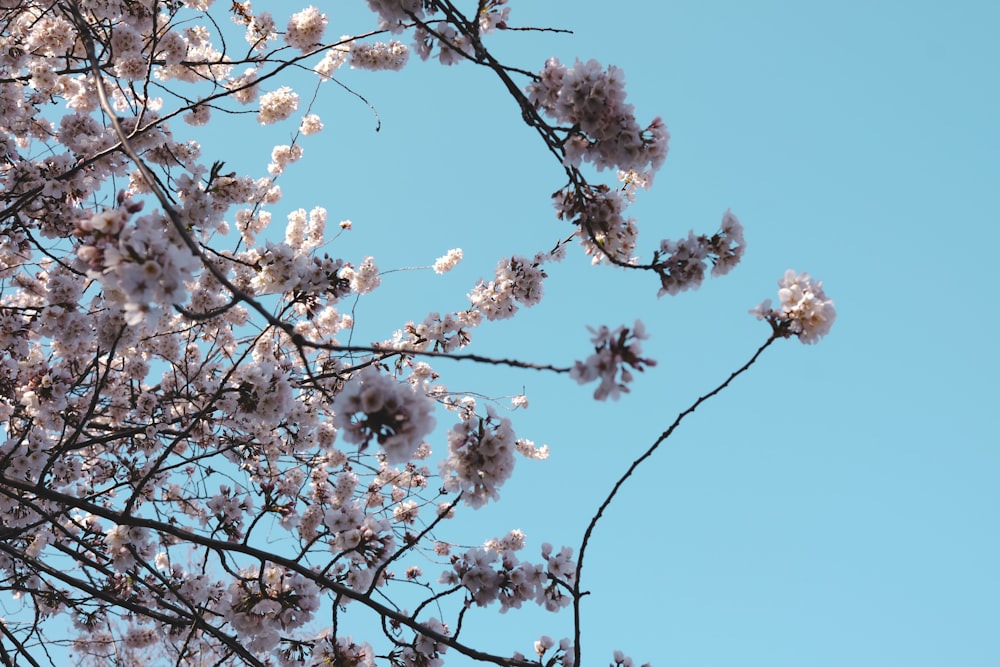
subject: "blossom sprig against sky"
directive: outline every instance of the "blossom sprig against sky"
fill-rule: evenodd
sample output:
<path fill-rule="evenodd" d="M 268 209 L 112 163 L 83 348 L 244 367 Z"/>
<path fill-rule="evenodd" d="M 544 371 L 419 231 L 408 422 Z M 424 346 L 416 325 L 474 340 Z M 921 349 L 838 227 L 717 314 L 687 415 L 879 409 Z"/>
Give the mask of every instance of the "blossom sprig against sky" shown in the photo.
<path fill-rule="evenodd" d="M 272 124 L 287 118 L 298 109 L 299 96 L 286 86 L 260 96 L 260 110 L 257 118 L 262 125 Z"/>
<path fill-rule="evenodd" d="M 662 286 L 659 294 L 673 294 L 700 286 L 703 280 L 708 261 L 712 263 L 711 276 L 724 276 L 737 265 L 745 252 L 745 243 L 742 224 L 730 211 L 726 211 L 722 221 L 720 231 L 710 237 L 706 235 L 696 235 L 692 230 L 685 239 L 674 241 L 665 240 L 661 242 L 659 251 L 655 254 L 652 264 L 657 267 Z"/>
<path fill-rule="evenodd" d="M 779 287 L 778 296 L 780 303 L 779 308 L 773 308 L 769 298 L 749 312 L 759 319 L 765 319 L 772 324 L 777 334 L 784 336 L 796 335 L 803 344 L 814 344 L 828 334 L 836 318 L 836 312 L 833 300 L 829 299 L 824 292 L 821 281 L 814 281 L 808 273 L 799 274 L 790 268 L 778 283 Z"/>
<path fill-rule="evenodd" d="M 449 558 L 452 569 L 441 574 L 441 583 L 461 586 L 469 590 L 472 600 L 477 606 L 484 607 L 499 601 L 501 613 L 520 608 L 524 602 L 533 602 L 551 611 L 556 611 L 570 604 L 569 592 L 575 565 L 570 548 L 566 547 L 556 555 L 552 555 L 552 545 L 542 545 L 542 563 L 533 563 L 519 560 L 516 554 L 524 547 L 522 533 L 516 541 L 510 539 L 518 536 L 519 531 L 513 531 L 503 540 L 488 540 L 484 546 L 471 549 L 462 554 L 454 554 Z"/>
<path fill-rule="evenodd" d="M 433 266 L 434 271 L 439 274 L 446 273 L 456 267 L 463 257 L 463 251 L 459 248 L 449 250 L 444 256 L 437 259 Z"/>
<path fill-rule="evenodd" d="M 583 384 L 599 378 L 600 382 L 594 393 L 594 398 L 600 400 L 609 398 L 617 400 L 621 394 L 630 392 L 628 385 L 634 378 L 633 371 L 643 372 L 647 367 L 656 366 L 655 360 L 641 357 L 641 341 L 649 338 L 642 323 L 637 320 L 631 329 L 621 326 L 612 331 L 604 325 L 597 330 L 592 329 L 595 352 L 584 361 L 575 363 L 570 375 L 578 382 Z"/>
<path fill-rule="evenodd" d="M 285 41 L 291 46 L 305 52 L 322 44 L 322 38 L 328 24 L 327 16 L 313 6 L 310 6 L 292 15 L 288 22 L 284 37 Z"/>
<path fill-rule="evenodd" d="M 575 128 L 567 136 L 565 147 L 565 163 L 578 167 L 582 161 L 592 162 L 599 170 L 611 168 L 642 173 L 651 182 L 654 174 L 661 167 L 667 156 L 669 135 L 661 118 L 656 118 L 645 128 L 640 128 L 634 117 L 634 108 L 625 102 L 624 73 L 612 65 L 605 70 L 597 61 L 577 62 L 570 68 L 553 58 L 547 61 L 537 80 L 528 87 L 528 99 L 559 122 Z"/>
<path fill-rule="evenodd" d="M 400 70 L 406 65 L 409 55 L 409 48 L 400 42 L 393 40 L 389 42 L 376 42 L 372 44 L 362 44 L 351 47 L 349 60 L 351 67 L 375 71 L 384 70 L 391 70 L 396 71 Z"/>
<path fill-rule="evenodd" d="M 68 647 L 81 664 L 319 665 L 441 665 L 446 657 L 516 667 L 544 662 L 551 667 L 580 664 L 585 638 L 580 621 L 583 550 L 533 535 L 541 560 L 527 560 L 529 538 L 519 530 L 483 541 L 477 518 L 508 502 L 517 467 L 552 466 L 559 447 L 535 444 L 515 423 L 529 403 L 522 388 L 497 399 L 454 367 L 525 369 L 594 386 L 594 399 L 618 399 L 654 361 L 644 354 L 645 326 L 594 326 L 590 343 L 558 321 L 528 329 L 539 350 L 554 339 L 563 346 L 547 360 L 516 346 L 505 356 L 485 356 L 473 346 L 477 328 L 509 332 L 544 309 L 575 242 L 597 270 L 654 273 L 669 294 L 697 287 L 706 272 L 722 276 L 738 264 L 745 248 L 742 224 L 727 210 L 718 232 L 659 242 L 649 264 L 640 261 L 639 220 L 626 212 L 664 163 L 670 137 L 661 118 L 640 122 L 626 96 L 624 70 L 589 60 L 502 64 L 490 49 L 517 29 L 517 9 L 504 0 L 458 3 L 442 0 L 368 0 L 364 23 L 335 39 L 342 17 L 274 1 L 134 3 L 21 0 L 0 11 L 0 191 L 0 419 L 0 589 L 14 592 L 23 607 L 3 620 L 3 656 L 32 665 L 52 647 Z M 330 100 L 362 101 L 381 131 L 379 111 L 364 96 L 366 83 L 428 71 L 410 65 L 410 51 L 445 65 L 466 65 L 495 82 L 551 167 L 557 223 L 540 245 L 516 217 L 484 251 L 458 248 L 463 224 L 442 242 L 423 218 L 448 214 L 439 192 L 406 202 L 405 216 L 388 225 L 377 216 L 350 212 L 335 174 L 352 165 L 350 190 L 380 186 L 379 198 L 391 201 L 403 186 L 339 147 L 352 130 Z M 560 638 L 516 639 L 488 652 L 459 633 L 475 612 L 504 613 L 531 606 L 553 614 L 572 606 L 574 619 Z M 807 274 L 789 273 L 781 283 L 779 310 L 761 312 L 779 330 L 811 343 L 826 334 L 834 318 L 833 304 Z M 435 280 L 447 311 L 399 295 L 397 253 L 415 251 L 425 236 L 447 253 L 419 271 Z M 493 145 L 477 136 L 446 169 L 476 172 L 489 198 L 504 185 L 484 184 Z M 437 137 L 418 152 L 376 158 L 421 166 Z M 378 621 L 366 635 L 344 628 L 368 613 Z M 487 197 L 461 215 L 485 214 Z M 541 41 L 552 30 L 522 30 Z M 601 303 L 580 297 L 600 318 Z M 328 231 L 329 214 L 344 221 Z"/>

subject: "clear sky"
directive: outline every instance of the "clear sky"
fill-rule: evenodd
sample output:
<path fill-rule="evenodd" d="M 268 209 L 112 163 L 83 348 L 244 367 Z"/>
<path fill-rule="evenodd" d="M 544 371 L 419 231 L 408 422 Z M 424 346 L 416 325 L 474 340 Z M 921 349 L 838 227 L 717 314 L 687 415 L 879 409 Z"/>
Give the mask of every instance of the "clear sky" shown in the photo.
<path fill-rule="evenodd" d="M 499 505 L 455 523 L 456 538 L 475 543 L 518 527 L 528 534 L 532 559 L 542 541 L 578 546 L 583 529 L 616 477 L 682 410 L 744 362 L 770 332 L 745 311 L 774 294 L 785 268 L 811 272 L 836 302 L 839 317 L 830 335 L 814 347 L 784 340 L 717 399 L 700 408 L 631 481 L 596 532 L 584 570 L 584 658 L 587 665 L 606 664 L 614 647 L 661 667 L 988 667 L 1000 664 L 1000 441 L 995 428 L 1000 370 L 996 339 L 998 297 L 994 291 L 1000 183 L 999 4 L 984 0 L 839 2 L 678 0 L 605 3 L 562 0 L 511 0 L 511 24 L 566 28 L 575 33 L 497 33 L 489 42 L 503 61 L 536 72 L 548 57 L 594 59 L 623 68 L 640 123 L 662 115 L 672 133 L 671 153 L 653 188 L 632 209 L 641 226 L 640 251 L 647 259 L 660 238 L 714 231 L 728 207 L 745 223 L 748 249 L 743 265 L 693 293 L 657 299 L 655 277 L 592 266 L 575 246 L 563 263 L 550 267 L 543 303 L 511 321 L 488 324 L 475 334 L 472 352 L 562 365 L 587 356 L 587 326 L 643 320 L 652 335 L 644 350 L 659 361 L 619 403 L 597 404 L 567 377 L 437 361 L 451 388 L 505 397 L 526 390 L 531 407 L 514 415 L 518 434 L 552 447 L 548 462 L 522 460 Z M 348 218 L 355 224 L 330 250 L 355 262 L 372 253 L 382 269 L 427 265 L 454 246 L 466 251 L 462 266 L 444 277 L 427 271 L 386 274 L 383 289 L 357 304 L 355 343 L 387 338 L 406 321 L 465 307 L 465 293 L 505 255 L 548 249 L 570 230 L 555 218 L 548 196 L 563 185 L 562 172 L 490 72 L 465 64 L 450 68 L 414 59 L 402 73 L 341 72 L 340 80 L 372 102 L 382 122 L 378 133 L 370 109 L 334 84 L 324 85 L 317 107 L 327 129 L 303 142 L 306 158 L 282 177 L 288 208 L 326 206 L 332 221 Z M 499 652 L 527 651 L 538 634 L 569 635 L 571 615 L 477 613 L 471 611 L 462 636 Z M 205 139 L 205 159 L 255 160 L 261 172 L 287 127 L 263 129 L 252 141 L 215 126 L 217 144 Z M 360 3 L 316 3 L 330 15 L 329 35 L 358 32 L 373 25 Z M 285 20 L 278 3 L 254 2 Z"/>

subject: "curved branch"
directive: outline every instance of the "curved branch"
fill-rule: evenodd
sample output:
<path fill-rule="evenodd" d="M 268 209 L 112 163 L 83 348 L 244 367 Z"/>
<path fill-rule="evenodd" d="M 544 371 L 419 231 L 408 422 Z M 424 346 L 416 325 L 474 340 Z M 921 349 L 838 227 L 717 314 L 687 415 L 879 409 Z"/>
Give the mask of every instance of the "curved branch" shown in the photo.
<path fill-rule="evenodd" d="M 584 594 L 581 590 L 581 576 L 585 553 L 595 527 L 622 487 L 642 463 L 648 459 L 673 433 L 685 417 L 692 413 L 704 403 L 728 387 L 731 382 L 750 368 L 762 354 L 778 337 L 772 334 L 757 350 L 750 359 L 713 390 L 697 399 L 690 407 L 678 414 L 674 421 L 649 447 L 642 455 L 635 459 L 624 474 L 619 478 L 590 521 L 586 530 L 580 547 L 573 587 L 574 621 L 574 640 L 575 664 L 580 665 L 580 647 L 581 635 L 580 612 L 581 599 Z"/>

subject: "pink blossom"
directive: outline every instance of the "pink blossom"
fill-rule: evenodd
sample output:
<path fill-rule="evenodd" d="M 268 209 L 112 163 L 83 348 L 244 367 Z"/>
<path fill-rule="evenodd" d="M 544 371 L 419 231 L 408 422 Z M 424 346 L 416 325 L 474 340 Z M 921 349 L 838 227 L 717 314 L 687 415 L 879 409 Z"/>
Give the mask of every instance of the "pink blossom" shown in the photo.
<path fill-rule="evenodd" d="M 547 61 L 537 81 L 527 86 L 528 99 L 559 122 L 577 128 L 568 135 L 564 146 L 567 164 L 579 164 L 580 159 L 594 163 L 599 169 L 612 168 L 641 172 L 646 171 L 650 180 L 666 158 L 669 136 L 661 119 L 657 118 L 643 130 L 635 120 L 633 106 L 625 103 L 624 76 L 619 68 L 611 66 L 605 69 L 593 59 L 584 63 L 578 60 L 573 67 L 567 67 L 553 58 Z"/>
<path fill-rule="evenodd" d="M 648 338 L 642 323 L 637 320 L 631 330 L 621 325 L 613 331 L 604 326 L 597 330 L 590 329 L 593 334 L 592 342 L 596 351 L 583 362 L 577 361 L 571 371 L 571 375 L 580 385 L 600 378 L 600 383 L 593 396 L 600 401 L 609 398 L 617 400 L 621 392 L 629 392 L 627 385 L 633 380 L 632 370 L 643 371 L 645 367 L 655 365 L 656 361 L 641 357 L 641 340 Z"/>
<path fill-rule="evenodd" d="M 334 424 L 347 442 L 361 445 L 362 450 L 374 440 L 381 448 L 390 464 L 403 463 L 410 458 L 433 428 L 435 421 L 432 415 L 433 403 L 415 387 L 395 381 L 391 378 L 368 367 L 352 379 L 337 396 L 333 404 Z"/>
<path fill-rule="evenodd" d="M 444 480 L 444 488 L 450 491 L 463 491 L 463 503 L 473 507 L 480 507 L 488 502 L 499 498 L 499 489 L 513 472 L 514 462 L 513 454 L 516 440 L 510 420 L 506 418 L 498 418 L 492 408 L 488 406 L 486 418 L 478 417 L 474 412 L 467 410 L 460 414 L 460 420 L 448 433 L 449 457 L 441 463 L 441 475 Z"/>

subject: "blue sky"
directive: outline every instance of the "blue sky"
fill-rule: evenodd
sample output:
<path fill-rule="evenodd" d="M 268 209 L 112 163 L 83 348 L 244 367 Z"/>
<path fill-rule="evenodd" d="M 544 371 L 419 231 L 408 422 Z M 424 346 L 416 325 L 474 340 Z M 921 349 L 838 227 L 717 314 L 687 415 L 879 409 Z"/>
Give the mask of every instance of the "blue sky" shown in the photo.
<path fill-rule="evenodd" d="M 512 0 L 511 24 L 567 28 L 575 34 L 498 33 L 491 42 L 506 63 L 537 71 L 548 57 L 594 59 L 623 68 L 640 123 L 662 115 L 671 131 L 671 153 L 653 188 L 632 208 L 640 223 L 640 250 L 647 258 L 660 238 L 714 231 L 727 207 L 746 225 L 748 255 L 735 272 L 692 293 L 657 299 L 655 277 L 591 266 L 575 246 L 563 263 L 550 267 L 544 302 L 511 321 L 492 323 L 476 332 L 472 352 L 566 365 L 587 355 L 587 326 L 644 321 L 652 335 L 644 350 L 659 361 L 619 403 L 597 404 L 568 378 L 439 361 L 435 364 L 452 388 L 505 397 L 526 390 L 531 408 L 514 416 L 518 434 L 553 448 L 548 462 L 521 461 L 499 505 L 455 521 L 455 537 L 473 544 L 516 527 L 526 530 L 533 559 L 541 541 L 578 546 L 584 527 L 616 477 L 682 410 L 744 362 L 769 333 L 745 311 L 776 292 L 776 281 L 789 267 L 814 274 L 837 304 L 838 322 L 816 347 L 783 340 L 717 399 L 700 408 L 631 481 L 595 533 L 584 571 L 584 664 L 605 664 L 615 647 L 653 665 L 776 667 L 987 667 L 1000 661 L 1000 537 L 998 533 L 1000 446 L 993 423 L 998 395 L 994 273 L 1000 140 L 997 82 L 999 5 L 989 2 L 744 2 L 635 0 L 626 4 Z M 324 86 L 316 108 L 328 127 L 303 142 L 306 158 L 282 178 L 288 208 L 326 206 L 332 222 L 349 217 L 355 225 L 331 250 L 355 261 L 373 253 L 382 269 L 426 265 L 453 247 L 463 247 L 465 262 L 445 277 L 427 271 L 386 274 L 382 290 L 357 304 L 355 343 L 384 339 L 408 320 L 465 307 L 465 293 L 505 255 L 535 253 L 571 231 L 553 215 L 548 196 L 563 184 L 562 173 L 491 73 L 465 64 L 450 68 L 414 59 L 402 73 L 342 72 L 340 79 L 374 104 L 383 124 L 376 134 L 370 109 L 331 83 Z M 499 652 L 526 651 L 538 634 L 569 635 L 571 617 L 521 612 L 502 618 L 472 611 L 462 635 Z M 270 127 L 251 142 L 225 131 L 204 143 L 206 161 L 221 158 L 262 166 L 289 127 Z M 361 4 L 320 3 L 330 16 L 330 36 L 371 27 Z"/>

